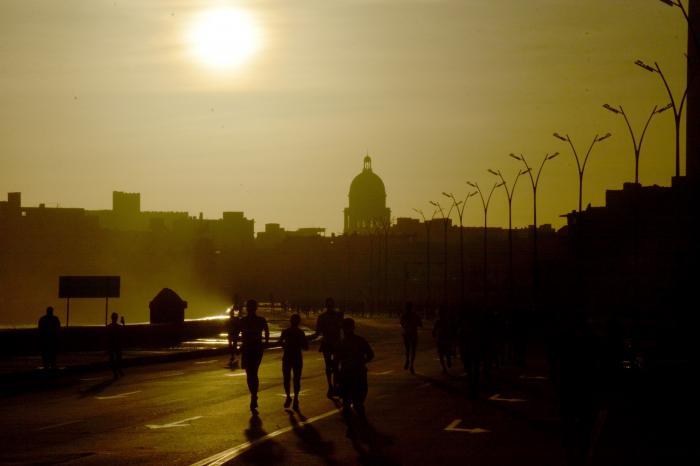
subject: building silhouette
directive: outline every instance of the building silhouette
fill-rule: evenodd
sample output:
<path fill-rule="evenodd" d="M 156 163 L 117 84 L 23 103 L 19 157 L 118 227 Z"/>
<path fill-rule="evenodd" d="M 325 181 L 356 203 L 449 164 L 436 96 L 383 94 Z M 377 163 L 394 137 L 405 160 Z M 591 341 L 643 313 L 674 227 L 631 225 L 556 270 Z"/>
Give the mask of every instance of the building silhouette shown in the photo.
<path fill-rule="evenodd" d="M 344 233 L 349 234 L 356 233 L 365 234 L 389 225 L 390 219 L 390 209 L 386 207 L 386 193 L 385 186 L 381 178 L 372 171 L 372 159 L 367 155 L 364 159 L 363 171 L 355 177 L 351 183 L 349 193 L 349 207 L 345 208 Z"/>

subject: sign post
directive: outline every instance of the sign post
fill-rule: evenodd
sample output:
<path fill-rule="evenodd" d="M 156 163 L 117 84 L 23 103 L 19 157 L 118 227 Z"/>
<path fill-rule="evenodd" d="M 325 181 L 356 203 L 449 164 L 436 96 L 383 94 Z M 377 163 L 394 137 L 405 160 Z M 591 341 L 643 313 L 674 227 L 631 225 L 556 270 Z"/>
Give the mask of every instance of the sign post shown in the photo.
<path fill-rule="evenodd" d="M 108 306 L 110 297 L 116 298 L 120 297 L 120 276 L 59 276 L 59 298 L 66 298 L 66 324 L 68 327 L 70 315 L 70 298 L 105 298 L 105 325 L 107 324 L 108 318 Z"/>

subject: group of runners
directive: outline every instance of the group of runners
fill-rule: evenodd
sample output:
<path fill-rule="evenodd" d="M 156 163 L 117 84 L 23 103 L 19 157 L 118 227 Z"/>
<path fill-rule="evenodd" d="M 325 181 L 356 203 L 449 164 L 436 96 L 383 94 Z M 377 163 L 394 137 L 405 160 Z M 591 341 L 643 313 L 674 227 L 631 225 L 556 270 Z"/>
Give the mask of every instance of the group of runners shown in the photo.
<path fill-rule="evenodd" d="M 319 351 L 323 354 L 328 390 L 326 395 L 330 398 L 341 397 L 344 414 L 349 415 L 352 409 L 361 417 L 365 416 L 364 403 L 367 393 L 367 373 L 366 364 L 374 358 L 373 350 L 365 339 L 355 334 L 355 323 L 353 319 L 344 317 L 342 313 L 336 310 L 333 298 L 327 298 L 325 305 L 325 311 L 318 316 L 315 333 L 310 338 L 321 337 Z M 236 317 L 232 310 L 229 323 L 229 343 L 231 347 L 231 366 L 236 368 L 236 356 L 240 353 L 241 366 L 245 370 L 250 394 L 250 411 L 257 416 L 259 381 L 258 371 L 262 360 L 264 349 L 269 343 L 269 329 L 266 319 L 257 315 L 258 303 L 251 299 L 246 302 L 246 316 Z M 283 349 L 282 362 L 283 383 L 286 395 L 284 407 L 299 411 L 299 395 L 301 388 L 301 377 L 303 366 L 303 351 L 308 349 L 308 338 L 300 327 L 301 318 L 297 313 L 290 316 L 289 327 L 283 330 L 280 336 L 279 343 Z"/>

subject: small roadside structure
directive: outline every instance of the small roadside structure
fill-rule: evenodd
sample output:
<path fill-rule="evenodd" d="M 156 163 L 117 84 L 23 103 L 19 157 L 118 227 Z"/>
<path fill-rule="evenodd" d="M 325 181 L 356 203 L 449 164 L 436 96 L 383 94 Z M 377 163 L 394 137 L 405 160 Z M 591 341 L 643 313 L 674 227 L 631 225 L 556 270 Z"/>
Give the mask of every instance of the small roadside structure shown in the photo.
<path fill-rule="evenodd" d="M 187 301 L 182 300 L 178 294 L 169 288 L 163 288 L 153 299 L 149 304 L 150 314 L 150 324 L 164 324 L 183 323 L 185 310 L 187 307 Z"/>

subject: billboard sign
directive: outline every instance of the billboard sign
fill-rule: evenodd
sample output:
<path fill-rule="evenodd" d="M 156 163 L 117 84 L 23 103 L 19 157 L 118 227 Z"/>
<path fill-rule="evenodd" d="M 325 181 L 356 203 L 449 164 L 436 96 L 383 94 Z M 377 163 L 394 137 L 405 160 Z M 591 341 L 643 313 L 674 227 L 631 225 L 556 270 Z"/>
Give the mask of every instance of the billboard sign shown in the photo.
<path fill-rule="evenodd" d="M 120 276 L 59 276 L 59 298 L 118 298 L 120 295 Z"/>

